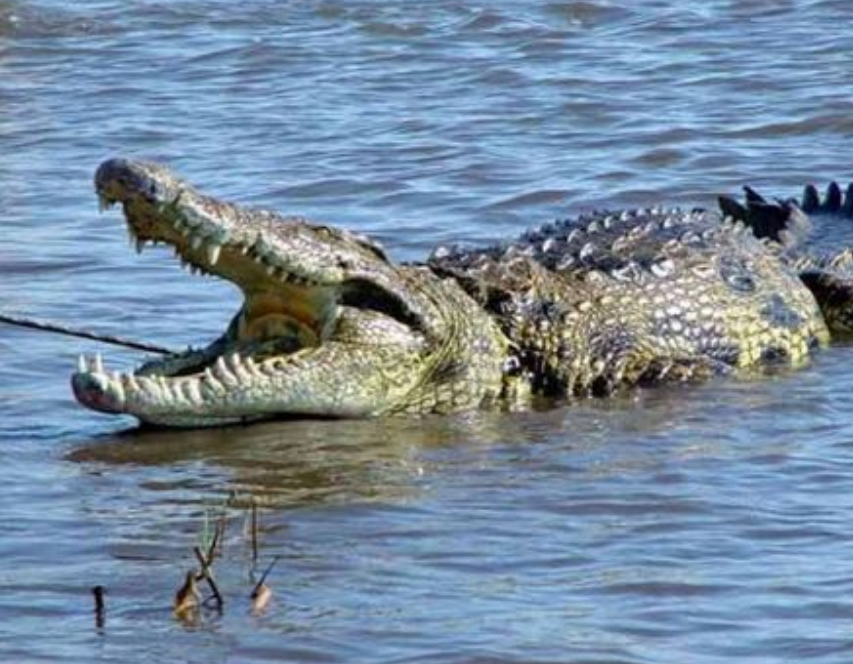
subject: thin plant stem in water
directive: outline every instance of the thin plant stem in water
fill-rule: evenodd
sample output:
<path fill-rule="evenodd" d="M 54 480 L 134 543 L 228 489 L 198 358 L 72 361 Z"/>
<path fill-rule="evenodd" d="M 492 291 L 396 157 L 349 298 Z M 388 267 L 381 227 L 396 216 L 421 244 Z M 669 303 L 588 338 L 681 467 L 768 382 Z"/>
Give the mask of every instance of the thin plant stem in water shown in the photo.
<path fill-rule="evenodd" d="M 106 588 L 101 585 L 97 585 L 91 588 L 95 604 L 94 608 L 95 620 L 95 625 L 97 630 L 101 630 L 105 627 L 106 610 L 104 597 L 106 593 Z"/>

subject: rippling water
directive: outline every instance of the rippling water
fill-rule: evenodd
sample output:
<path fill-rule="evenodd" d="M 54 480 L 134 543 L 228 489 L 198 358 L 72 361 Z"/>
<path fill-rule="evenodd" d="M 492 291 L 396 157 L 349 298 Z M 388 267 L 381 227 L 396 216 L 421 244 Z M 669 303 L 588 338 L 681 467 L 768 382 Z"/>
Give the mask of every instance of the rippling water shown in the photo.
<path fill-rule="evenodd" d="M 853 347 L 838 344 L 805 369 L 754 381 L 730 380 L 687 389 L 663 389 L 542 412 L 404 421 L 284 422 L 220 431 L 144 432 L 75 407 L 66 382 L 76 355 L 95 345 L 2 327 L 0 334 L 0 657 L 5 661 L 593 662 L 618 664 L 810 661 L 847 663 L 853 657 Z M 115 154 L 160 158 L 216 195 L 322 219 L 375 235 L 400 259 L 416 258 L 441 241 L 485 242 L 584 208 L 658 202 L 705 204 L 747 182 L 781 195 L 794 195 L 803 182 L 849 178 L 853 113 L 853 12 L 842 0 L 469 2 L 267 1 L 0 1 L 0 308 L 177 346 L 211 337 L 229 319 L 238 299 L 228 285 L 186 277 L 165 253 L 128 251 L 118 215 L 98 216 L 89 180 L 98 161 Z M 223 558 L 215 566 L 228 601 L 191 627 L 172 619 L 170 606 L 204 522 L 233 493 Z M 276 596 L 261 616 L 249 612 L 251 555 L 243 529 L 250 498 L 260 503 L 261 563 L 282 556 L 270 579 Z M 99 583 L 108 588 L 106 624 L 96 629 L 88 588 Z M 125 367 L 140 359 L 132 353 L 109 352 L 112 365 Z"/>

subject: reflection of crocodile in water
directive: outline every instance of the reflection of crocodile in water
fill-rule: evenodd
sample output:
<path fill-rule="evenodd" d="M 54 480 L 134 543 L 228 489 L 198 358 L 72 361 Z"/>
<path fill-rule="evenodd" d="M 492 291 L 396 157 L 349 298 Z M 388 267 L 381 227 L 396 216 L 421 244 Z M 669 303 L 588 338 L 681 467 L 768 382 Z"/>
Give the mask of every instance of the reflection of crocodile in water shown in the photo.
<path fill-rule="evenodd" d="M 206 347 L 147 363 L 134 373 L 106 372 L 99 357 L 81 360 L 71 383 L 80 403 L 103 412 L 131 414 L 144 422 L 175 426 L 201 426 L 285 415 L 341 417 L 452 412 L 483 407 L 522 407 L 536 395 L 605 395 L 624 386 L 690 380 L 769 362 L 798 363 L 833 334 L 850 329 L 853 280 L 851 252 L 820 252 L 809 232 L 812 216 L 825 216 L 827 225 L 853 214 L 853 194 L 832 186 L 823 202 L 810 187 L 799 206 L 794 202 L 767 202 L 748 189 L 745 205 L 724 197 L 720 207 L 740 223 L 710 211 L 642 210 L 595 214 L 529 231 L 514 243 L 475 250 L 437 249 L 426 263 L 394 265 L 376 243 L 350 232 L 225 203 L 203 195 L 159 165 L 114 159 L 103 164 L 96 174 L 96 189 L 104 204 L 121 203 L 138 249 L 148 242 L 168 244 L 191 270 L 214 274 L 239 286 L 246 299 L 224 334 Z"/>

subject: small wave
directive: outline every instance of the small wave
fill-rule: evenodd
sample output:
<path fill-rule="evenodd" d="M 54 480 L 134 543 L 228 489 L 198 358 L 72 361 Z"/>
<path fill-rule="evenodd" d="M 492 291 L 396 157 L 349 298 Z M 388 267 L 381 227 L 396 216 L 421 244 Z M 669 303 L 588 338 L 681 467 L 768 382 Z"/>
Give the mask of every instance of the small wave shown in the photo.
<path fill-rule="evenodd" d="M 13 38 L 32 39 L 81 36 L 95 34 L 105 34 L 112 31 L 108 23 L 88 17 L 78 16 L 66 11 L 54 9 L 47 11 L 20 3 L 12 2 L 0 4 L 0 38 Z"/>
<path fill-rule="evenodd" d="M 427 32 L 424 26 L 413 24 L 394 23 L 386 21 L 374 21 L 364 22 L 359 28 L 368 35 L 377 37 L 400 38 L 423 37 Z"/>
<path fill-rule="evenodd" d="M 510 209 L 546 203 L 561 203 L 565 201 L 568 195 L 567 190 L 547 189 L 528 192 L 507 198 L 501 200 L 489 206 L 490 209 Z"/>
<path fill-rule="evenodd" d="M 462 31 L 488 32 L 504 26 L 507 22 L 507 18 L 500 13 L 492 9 L 483 9 L 476 14 L 473 18 L 462 27 Z"/>
<path fill-rule="evenodd" d="M 620 21 L 627 17 L 630 12 L 626 7 L 609 2 L 603 1 L 594 2 L 589 0 L 576 0 L 567 2 L 553 2 L 545 5 L 545 10 L 548 15 L 562 20 L 576 27 L 589 27 L 606 23 L 612 23 Z"/>
<path fill-rule="evenodd" d="M 685 159 L 685 154 L 681 150 L 669 148 L 661 147 L 644 152 L 631 161 L 635 164 L 646 167 L 661 167 L 672 166 L 677 164 Z"/>
<path fill-rule="evenodd" d="M 724 132 L 725 137 L 746 138 L 764 138 L 802 136 L 810 136 L 817 132 L 837 134 L 848 138 L 853 132 L 853 118 L 847 114 L 835 113 L 786 121 L 781 121 L 765 123 L 739 128 Z"/>

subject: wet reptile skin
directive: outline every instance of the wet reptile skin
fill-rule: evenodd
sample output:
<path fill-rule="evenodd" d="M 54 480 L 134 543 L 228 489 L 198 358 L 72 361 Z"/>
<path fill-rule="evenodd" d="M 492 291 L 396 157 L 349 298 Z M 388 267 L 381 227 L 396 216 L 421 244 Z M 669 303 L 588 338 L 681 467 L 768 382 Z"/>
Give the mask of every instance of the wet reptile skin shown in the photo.
<path fill-rule="evenodd" d="M 813 346 L 826 342 L 830 336 L 814 297 L 798 276 L 742 224 L 722 221 L 717 213 L 651 210 L 594 215 L 573 221 L 545 226 L 506 248 L 456 252 L 439 252 L 429 263 L 438 274 L 457 280 L 474 299 L 496 319 L 514 347 L 518 367 L 536 390 L 552 394 L 606 394 L 620 386 L 752 366 L 767 360 L 801 362 Z"/>
<path fill-rule="evenodd" d="M 849 326 L 852 297 L 849 251 L 831 255 L 809 251 L 808 217 L 792 202 L 767 202 L 749 189 L 746 204 L 721 198 L 721 208 L 733 216 L 698 210 L 637 210 L 593 214 L 529 231 L 511 243 L 479 249 L 438 248 L 425 263 L 395 265 L 375 242 L 347 231 L 262 211 L 249 210 L 205 196 L 161 165 L 111 159 L 96 174 L 97 194 L 108 204 L 120 203 L 137 246 L 153 241 L 171 245 L 184 265 L 230 280 L 243 291 L 245 302 L 224 334 L 205 348 L 147 363 L 137 371 L 121 374 L 106 372 L 101 360 L 81 360 L 71 382 L 80 403 L 103 412 L 133 415 L 144 422 L 174 426 L 212 425 L 284 415 L 344 417 L 455 412 L 485 407 L 523 408 L 536 396 L 604 395 L 631 385 L 690 380 L 769 363 L 801 364 L 810 351 Z M 852 196 L 834 196 L 832 187 L 825 202 L 808 189 L 802 204 L 813 214 L 849 218 Z"/>

